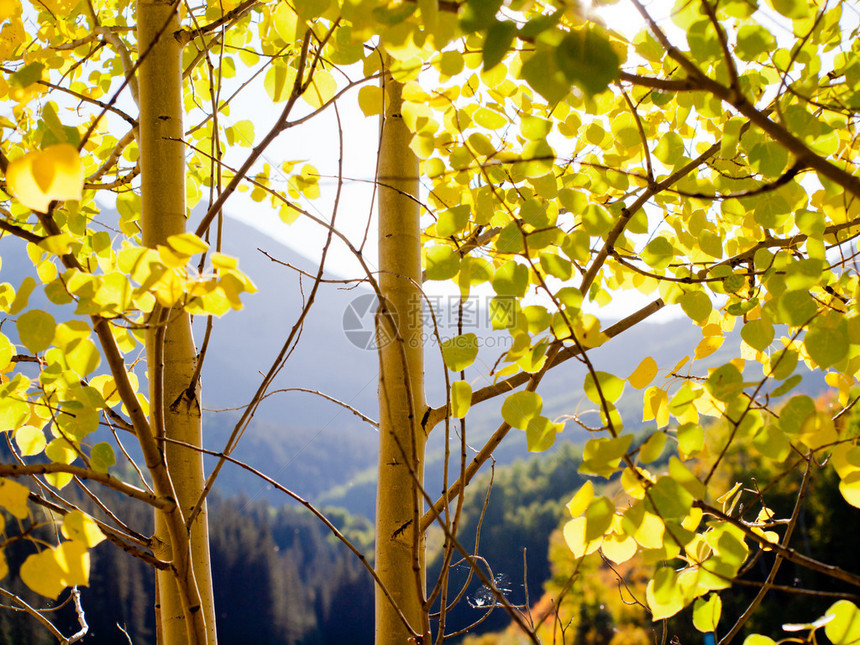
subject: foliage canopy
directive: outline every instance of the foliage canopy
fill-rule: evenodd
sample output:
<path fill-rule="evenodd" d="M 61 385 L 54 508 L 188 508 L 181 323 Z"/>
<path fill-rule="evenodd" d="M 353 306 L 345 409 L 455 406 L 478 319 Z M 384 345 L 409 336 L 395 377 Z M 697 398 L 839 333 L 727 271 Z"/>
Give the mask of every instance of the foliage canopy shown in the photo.
<path fill-rule="evenodd" d="M 530 451 L 548 450 L 566 425 L 585 428 L 582 474 L 619 479 L 623 492 L 610 499 L 587 482 L 571 500 L 563 538 L 576 558 L 598 551 L 617 564 L 638 556 L 655 567 L 645 598 L 653 620 L 667 619 L 692 604 L 696 629 L 716 631 L 723 592 L 760 551 L 817 570 L 857 586 L 860 576 L 802 555 L 790 544 L 808 482 L 820 468 L 835 469 L 844 501 L 860 508 L 860 446 L 835 422 L 860 396 L 854 382 L 860 368 L 860 287 L 855 261 L 860 222 L 857 119 L 860 111 L 860 43 L 856 5 L 839 0 L 700 0 L 676 3 L 668 21 L 657 21 L 638 0 L 629 0 L 646 28 L 628 40 L 573 3 L 491 0 L 210 2 L 166 4 L 181 26 L 165 23 L 151 50 L 140 46 L 134 29 L 140 8 L 122 0 L 16 2 L 0 2 L 0 94 L 10 111 L 2 118 L 0 230 L 24 243 L 38 277 L 0 285 L 0 306 L 16 330 L 0 337 L 0 420 L 16 462 L 0 465 L 0 505 L 18 521 L 22 535 L 45 521 L 61 528 L 57 545 L 41 545 L 14 574 L 48 599 L 88 580 L 88 551 L 105 537 L 157 567 L 167 568 L 129 528 L 51 501 L 74 478 L 109 486 L 167 515 L 176 512 L 176 501 L 158 490 L 158 423 L 167 405 L 159 389 L 166 321 L 180 312 L 216 318 L 236 309 L 256 289 L 234 260 L 222 254 L 214 225 L 237 189 L 276 209 L 287 224 L 303 216 L 331 231 L 308 302 L 239 424 L 186 523 L 189 527 L 215 477 L 289 352 L 319 284 L 333 236 L 363 264 L 366 280 L 383 300 L 387 295 L 361 249 L 336 229 L 343 169 L 327 216 L 314 215 L 305 205 L 323 196 L 320 173 L 310 162 L 286 160 L 275 168 L 263 156 L 280 134 L 350 100 L 369 118 L 386 112 L 386 84 L 397 84 L 403 99 L 399 117 L 409 130 L 424 187 L 421 250 L 425 280 L 449 283 L 461 296 L 490 291 L 493 328 L 512 340 L 483 388 L 473 379 L 479 338 L 464 332 L 440 342 L 450 400 L 417 412 L 426 434 L 438 426 L 463 455 L 451 461 L 441 500 L 431 498 L 435 486 L 415 486 L 417 528 L 443 527 L 447 565 L 463 546 L 457 535 L 461 493 L 510 430 L 525 431 Z M 185 208 L 193 229 L 146 247 L 141 236 L 139 184 L 138 71 L 164 38 L 181 43 Z M 665 307 L 676 307 L 702 330 L 702 339 L 678 365 L 659 365 L 651 356 L 625 374 L 610 374 L 592 361 L 589 352 Z M 716 477 L 731 446 L 749 440 L 750 450 L 798 480 L 797 505 L 788 519 L 773 516 L 765 491 Z M 546 372 L 572 358 L 587 368 L 582 389 L 596 413 L 557 419 L 544 416 L 539 384 Z M 256 84 L 282 112 L 262 136 L 251 121 L 230 116 L 233 94 Z M 502 396 L 500 426 L 473 459 L 467 459 L 465 434 L 472 407 Z M 149 473 L 125 482 L 115 464 L 120 441 L 92 440 L 101 426 L 129 433 L 141 446 Z M 826 414 L 796 390 L 806 369 L 823 371 L 841 410 Z M 823 628 L 834 645 L 856 642 L 857 608 L 840 599 Z M 643 419 L 657 428 L 639 443 L 615 406 L 626 390 L 642 390 Z M 610 326 L 601 308 L 633 291 L 653 297 L 651 304 Z M 737 329 L 743 342 L 715 367 L 706 363 Z M 146 356 L 151 395 L 143 394 L 144 372 L 138 364 L 147 328 L 155 335 Z M 113 229 L 96 195 L 114 192 L 119 221 Z M 447 603 L 446 567 L 426 598 Z M 430 639 L 429 616 L 424 626 L 408 625 L 415 638 Z M 749 617 L 745 613 L 719 642 L 731 641 Z M 507 606 L 514 618 L 538 641 L 523 615 Z M 50 307 L 31 304 L 32 293 L 43 293 Z M 193 392 L 201 370 L 198 364 L 186 391 Z M 478 559 L 471 560 L 476 576 L 487 578 Z M 211 325 L 198 357 L 203 362 Z"/>

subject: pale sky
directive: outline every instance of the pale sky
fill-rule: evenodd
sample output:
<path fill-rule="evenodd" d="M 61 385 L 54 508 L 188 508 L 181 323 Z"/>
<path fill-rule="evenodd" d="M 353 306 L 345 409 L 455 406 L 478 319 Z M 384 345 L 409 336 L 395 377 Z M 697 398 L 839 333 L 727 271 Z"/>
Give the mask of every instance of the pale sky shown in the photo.
<path fill-rule="evenodd" d="M 372 265 L 377 253 L 372 185 L 378 138 L 378 117 L 365 117 L 356 104 L 353 95 L 338 103 L 344 134 L 344 182 L 340 206 L 337 216 L 337 227 L 358 247 L 368 230 L 364 257 Z M 297 128 L 288 130 L 265 152 L 264 159 L 275 169 L 283 160 L 299 160 L 312 163 L 322 175 L 336 176 L 338 151 L 337 121 L 333 108 Z M 226 215 L 240 220 L 265 233 L 308 259 L 307 270 L 315 267 L 326 236 L 326 230 L 304 217 L 289 225 L 284 225 L 266 202 L 254 203 L 246 192 L 231 197 L 225 208 Z M 272 106 L 263 113 L 258 107 L 270 102 L 260 86 L 250 89 L 234 104 L 230 118 L 233 122 L 252 115 L 258 139 L 265 132 L 280 112 L 281 105 Z M 631 38 L 643 25 L 629 4 L 621 0 L 618 4 L 605 6 L 600 11 L 612 28 Z M 362 276 L 361 268 L 344 245 L 335 239 L 327 260 L 327 269 L 333 274 L 344 277 Z M 618 298 L 600 311 L 605 318 L 620 318 L 651 302 L 657 296 L 647 296 L 633 292 L 625 292 L 623 298 Z M 321 179 L 322 198 L 312 201 L 302 200 L 303 207 L 326 220 L 330 219 L 336 179 Z M 430 282 L 424 286 L 428 294 L 448 296 L 456 293 L 456 286 Z M 668 307 L 654 316 L 653 320 L 667 320 L 682 315 L 678 307 Z M 665 18 L 671 5 L 665 0 L 657 0 L 652 6 L 665 5 L 664 15 L 656 12 L 658 18 Z M 240 149 L 233 159 L 240 161 L 248 149 Z M 308 110 L 306 106 L 297 106 L 298 111 Z M 487 295 L 492 295 L 492 290 L 486 285 Z"/>

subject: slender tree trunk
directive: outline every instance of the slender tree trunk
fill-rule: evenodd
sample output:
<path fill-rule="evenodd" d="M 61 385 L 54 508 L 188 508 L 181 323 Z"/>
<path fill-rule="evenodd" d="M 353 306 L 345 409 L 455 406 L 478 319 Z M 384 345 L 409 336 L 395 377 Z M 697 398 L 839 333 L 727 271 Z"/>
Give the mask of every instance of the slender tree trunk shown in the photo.
<path fill-rule="evenodd" d="M 142 225 L 144 244 L 151 247 L 165 243 L 168 237 L 186 231 L 185 179 L 185 151 L 182 143 L 183 129 L 181 61 L 182 48 L 173 35 L 179 29 L 178 4 L 156 0 L 139 0 L 137 8 L 139 55 L 145 56 L 139 70 Z M 158 571 L 156 583 L 159 644 L 173 645 L 192 643 L 216 644 L 215 619 L 209 556 L 208 521 L 204 508 L 189 531 L 170 529 L 163 514 L 156 513 L 157 556 L 174 563 L 180 576 L 186 571 L 192 598 L 184 598 L 173 571 Z M 166 329 L 160 332 L 156 325 L 147 331 L 147 348 L 152 426 L 154 433 L 164 432 L 165 437 L 196 446 L 202 445 L 201 411 L 198 387 L 191 387 L 196 355 L 189 318 L 184 312 L 164 311 L 160 318 Z M 197 500 L 204 484 L 202 455 L 197 451 L 163 441 L 157 436 L 182 516 L 187 515 Z M 187 633 L 189 624 L 194 624 L 194 634 Z M 199 615 L 188 621 L 188 611 Z M 182 543 L 174 543 L 178 532 Z M 159 384 L 156 374 L 163 374 Z"/>
<path fill-rule="evenodd" d="M 423 508 L 420 487 L 423 481 L 424 453 L 426 438 L 421 423 L 424 406 L 420 243 L 418 161 L 409 146 L 412 137 L 401 116 L 401 85 L 387 77 L 383 82 L 387 106 L 382 120 L 379 168 L 379 283 L 385 302 L 377 316 L 380 365 L 379 395 L 380 409 L 380 436 L 376 521 L 376 567 L 381 579 L 415 632 L 425 634 L 429 632 L 424 611 L 424 541 L 418 527 Z M 389 600 L 377 590 L 376 601 L 376 645 L 404 645 L 412 635 Z"/>

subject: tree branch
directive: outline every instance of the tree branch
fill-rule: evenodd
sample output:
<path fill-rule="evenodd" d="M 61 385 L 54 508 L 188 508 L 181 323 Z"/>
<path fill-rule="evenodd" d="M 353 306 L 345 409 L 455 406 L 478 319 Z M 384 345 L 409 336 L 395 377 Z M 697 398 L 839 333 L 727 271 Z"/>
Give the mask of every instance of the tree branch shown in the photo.
<path fill-rule="evenodd" d="M 77 465 L 57 463 L 49 463 L 45 464 L 0 464 L 0 477 L 20 477 L 53 473 L 68 473 L 84 479 L 92 480 L 115 490 L 127 496 L 144 502 L 156 508 L 169 511 L 177 506 L 173 500 L 164 497 L 160 497 L 116 479 L 107 473 L 102 473 Z"/>

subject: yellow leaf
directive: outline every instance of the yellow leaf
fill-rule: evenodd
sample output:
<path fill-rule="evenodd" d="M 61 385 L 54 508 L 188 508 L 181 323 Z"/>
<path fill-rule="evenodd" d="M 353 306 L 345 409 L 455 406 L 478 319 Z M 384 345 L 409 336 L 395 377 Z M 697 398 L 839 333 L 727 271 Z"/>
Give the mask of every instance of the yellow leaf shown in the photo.
<path fill-rule="evenodd" d="M 613 533 L 606 537 L 601 545 L 601 549 L 603 553 L 608 559 L 617 564 L 625 562 L 635 555 L 638 547 L 636 541 L 630 537 L 620 536 Z"/>
<path fill-rule="evenodd" d="M 76 148 L 69 144 L 58 144 L 49 147 L 42 151 L 29 153 L 10 162 L 7 169 L 7 184 L 12 192 L 24 206 L 43 213 L 47 212 L 51 201 L 56 200 L 81 199 L 84 178 L 82 165 Z"/>
<path fill-rule="evenodd" d="M 631 386 L 637 389 L 643 389 L 648 386 L 657 374 L 658 367 L 654 358 L 649 356 L 644 359 L 634 371 L 627 379 Z"/>
<path fill-rule="evenodd" d="M 682 587 L 678 584 L 676 572 L 669 567 L 661 567 L 655 573 L 654 577 L 648 584 L 646 591 L 646 601 L 652 613 L 652 620 L 657 621 L 674 615 L 684 607 L 684 597 Z"/>
<path fill-rule="evenodd" d="M 810 448 L 816 450 L 826 445 L 836 442 L 838 438 L 834 423 L 830 415 L 824 412 L 815 412 L 812 414 L 808 415 L 802 425 L 798 438 Z"/>
<path fill-rule="evenodd" d="M 581 516 L 586 511 L 594 496 L 594 487 L 591 480 L 587 480 L 579 490 L 567 504 L 567 508 L 573 518 Z"/>
<path fill-rule="evenodd" d="M 168 237 L 167 242 L 172 249 L 178 253 L 185 256 L 190 256 L 199 253 L 205 252 L 209 248 L 208 244 L 193 233 L 183 233 Z"/>
<path fill-rule="evenodd" d="M 77 510 L 67 513 L 63 519 L 62 530 L 62 534 L 67 538 L 80 541 L 87 547 L 94 547 L 106 538 L 94 520 L 82 512 Z"/>
<path fill-rule="evenodd" d="M 12 17 L 3 28 L 0 32 L 0 61 L 5 61 L 11 58 L 15 53 L 19 46 L 23 44 L 26 38 L 22 20 L 18 17 Z"/>
<path fill-rule="evenodd" d="M 11 480 L 0 477 L 0 505 L 11 513 L 15 517 L 19 519 L 25 519 L 29 514 L 27 506 L 27 502 L 29 491 L 26 487 Z"/>
<path fill-rule="evenodd" d="M 646 511 L 638 528 L 633 537 L 643 548 L 657 549 L 663 546 L 663 537 L 665 526 L 663 522 L 658 516 Z"/>
<path fill-rule="evenodd" d="M 20 0 L 0 0 L 0 22 L 5 21 L 11 18 L 21 15 L 22 11 L 22 5 Z"/>
<path fill-rule="evenodd" d="M 860 508 L 860 471 L 852 471 L 840 481 L 839 488 L 841 494 L 848 503 L 856 508 Z"/>
<path fill-rule="evenodd" d="M 63 574 L 62 580 L 66 586 L 88 586 L 90 563 L 90 557 L 87 546 L 84 542 L 73 540 L 64 542 L 55 550 L 55 558 Z"/>
<path fill-rule="evenodd" d="M 602 536 L 589 542 L 586 539 L 587 520 L 584 516 L 573 519 L 566 523 L 563 529 L 563 536 L 568 546 L 571 550 L 575 558 L 580 558 L 594 552 L 601 546 L 602 540 Z"/>
<path fill-rule="evenodd" d="M 689 360 L 689 356 L 686 356 L 678 362 L 673 368 L 670 373 L 671 374 L 676 374 Z"/>
<path fill-rule="evenodd" d="M 328 72 L 324 70 L 318 70 L 314 73 L 312 82 L 306 91 L 303 93 L 302 98 L 310 105 L 315 108 L 319 108 L 333 98 L 337 90 L 337 84 L 333 76 Z"/>
<path fill-rule="evenodd" d="M 295 42 L 299 28 L 298 18 L 292 7 L 287 2 L 281 2 L 272 15 L 272 23 L 276 32 L 281 39 L 288 43 Z"/>
<path fill-rule="evenodd" d="M 32 591 L 49 598 L 56 599 L 66 587 L 64 580 L 64 573 L 57 561 L 55 550 L 49 548 L 35 554 L 31 554 L 20 567 L 19 574 L 21 579 Z"/>
<path fill-rule="evenodd" d="M 720 598 L 717 594 L 712 594 L 707 601 L 700 598 L 696 600 L 693 610 L 693 623 L 695 628 L 699 631 L 705 633 L 714 632 L 719 622 L 722 606 Z"/>
<path fill-rule="evenodd" d="M 621 479 L 621 483 L 626 493 L 635 499 L 644 499 L 646 490 L 643 483 L 633 470 L 628 467 L 622 472 Z M 644 469 L 639 469 L 641 474 L 645 474 Z"/>
<path fill-rule="evenodd" d="M 74 238 L 69 232 L 64 232 L 57 235 L 50 236 L 46 238 L 39 243 L 40 247 L 58 256 L 64 255 L 70 252 L 70 248 Z"/>
<path fill-rule="evenodd" d="M 644 396 L 643 417 L 643 421 L 647 421 L 654 419 L 658 427 L 662 427 L 668 424 L 669 418 L 668 399 L 668 395 L 666 391 L 656 387 L 650 387 L 645 392 Z"/>
<path fill-rule="evenodd" d="M 468 382 L 458 380 L 451 384 L 451 396 L 452 416 L 456 418 L 464 418 L 468 412 L 471 404 L 472 388 Z"/>
<path fill-rule="evenodd" d="M 22 456 L 31 456 L 39 454 L 44 450 L 47 444 L 44 434 L 42 430 L 33 426 L 25 425 L 16 430 L 14 437 Z"/>
<path fill-rule="evenodd" d="M 702 339 L 695 349 L 695 359 L 701 359 L 711 355 L 719 349 L 723 343 L 725 339 L 723 336 L 709 336 Z"/>
<path fill-rule="evenodd" d="M 374 85 L 365 85 L 358 91 L 358 100 L 359 106 L 366 117 L 382 114 L 383 109 L 383 93 L 381 87 Z"/>

